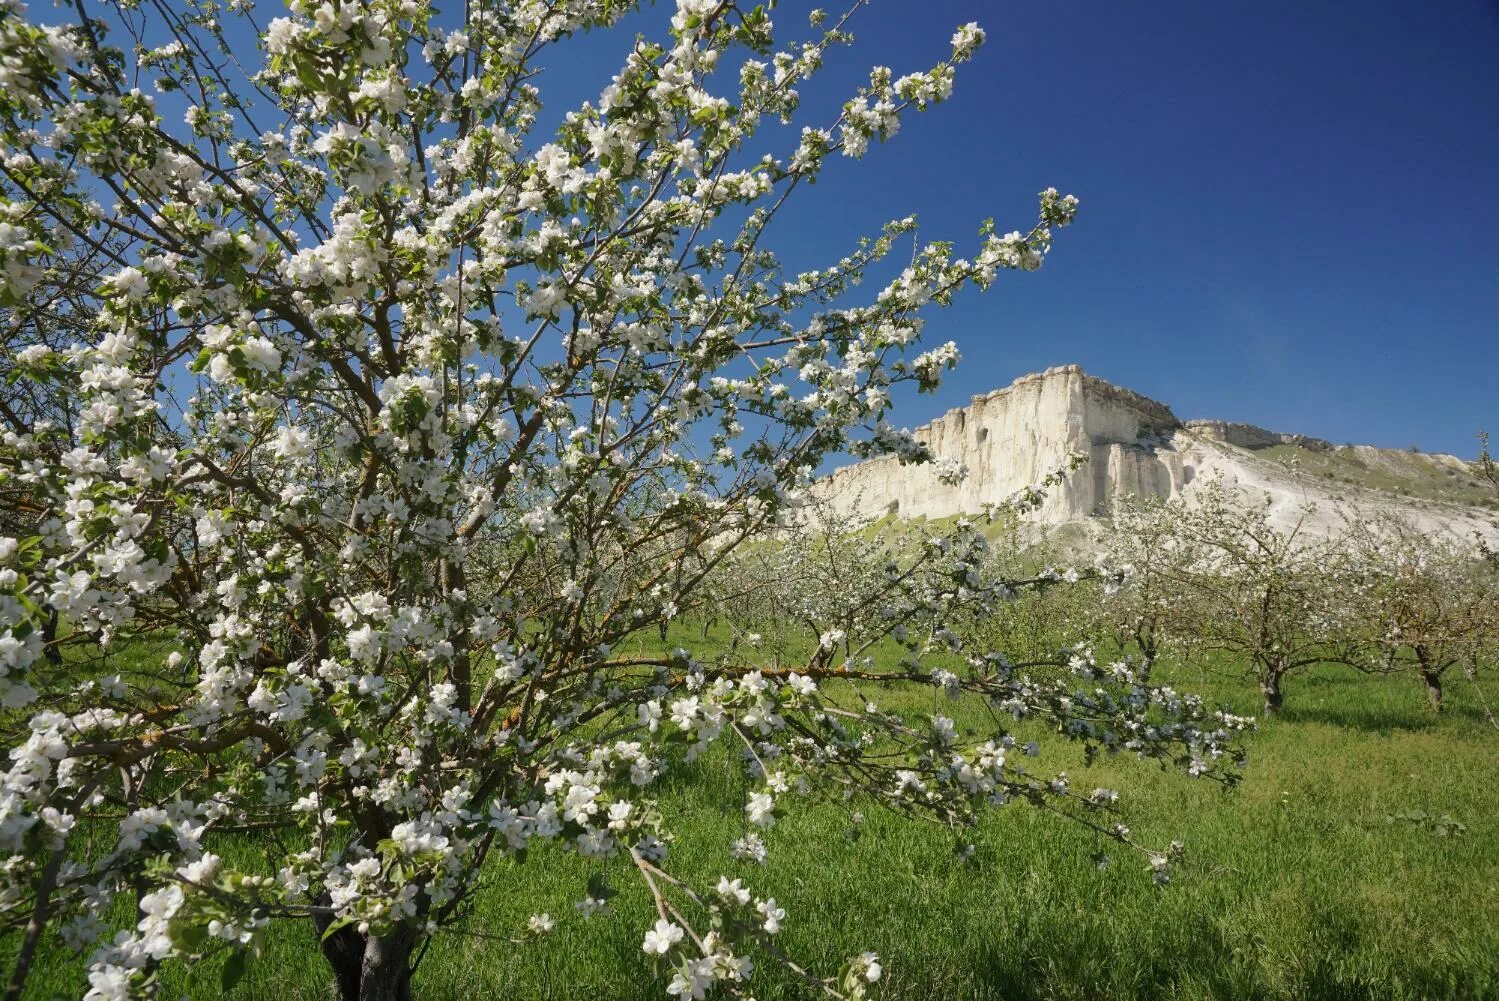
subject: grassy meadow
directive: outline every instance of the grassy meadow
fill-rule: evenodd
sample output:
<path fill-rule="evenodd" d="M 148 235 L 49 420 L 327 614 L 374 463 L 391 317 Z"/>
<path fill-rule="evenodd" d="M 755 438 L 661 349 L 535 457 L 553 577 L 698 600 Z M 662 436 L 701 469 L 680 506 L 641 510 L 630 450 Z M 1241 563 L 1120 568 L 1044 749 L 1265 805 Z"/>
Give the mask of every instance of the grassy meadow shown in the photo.
<path fill-rule="evenodd" d="M 1121 790 L 1123 819 L 1146 844 L 1185 841 L 1189 859 L 1167 887 L 1153 885 L 1144 858 L 1116 851 L 1104 870 L 1090 858 L 1104 844 L 1087 829 L 1019 804 L 995 812 L 982 826 L 968 862 L 956 853 L 968 837 L 870 808 L 856 829 L 847 810 L 831 805 L 795 811 L 767 835 L 772 865 L 732 861 L 726 849 L 741 832 L 747 779 L 724 749 L 673 776 L 656 794 L 683 818 L 667 868 L 702 883 L 740 875 L 755 892 L 773 894 L 788 913 L 780 942 L 787 953 L 825 976 L 861 950 L 878 951 L 886 973 L 880 996 L 891 999 L 1499 999 L 1499 741 L 1469 681 L 1452 678 L 1448 712 L 1433 716 L 1412 679 L 1371 677 L 1328 666 L 1291 681 L 1285 714 L 1254 733 L 1243 784 L 1231 791 L 1125 758 L 1088 766 L 1058 740 L 1044 741 L 1040 767 L 1068 767 L 1075 789 L 1110 786 Z M 561 854 L 542 845 L 524 863 L 494 863 L 465 928 L 437 938 L 416 973 L 416 996 L 424 1001 L 663 998 L 665 984 L 639 946 L 654 914 L 634 872 Z M 226 995 L 219 986 L 221 957 L 166 970 L 162 997 L 311 1001 L 335 997 L 310 925 L 277 926 L 242 984 Z M 1253 687 L 1202 667 L 1166 667 L 1157 678 L 1213 696 L 1247 714 L 1258 709 Z M 78 997 L 83 966 L 53 939 L 30 982 L 26 998 Z M 759 1001 L 816 997 L 818 993 L 764 959 L 754 987 Z M 589 876 L 603 871 L 618 891 L 613 916 L 584 918 L 573 909 Z M 954 714 L 954 705 L 935 691 L 866 690 L 885 706 Z M 284 851 L 273 842 L 219 841 L 214 850 L 245 862 Z M 556 931 L 535 943 L 515 945 L 529 916 L 542 911 L 557 919 Z M 1499 704 L 1499 683 L 1487 681 L 1487 698 Z M 129 902 L 119 900 L 116 918 L 128 920 Z M 698 639 L 684 632 L 667 646 Z"/>

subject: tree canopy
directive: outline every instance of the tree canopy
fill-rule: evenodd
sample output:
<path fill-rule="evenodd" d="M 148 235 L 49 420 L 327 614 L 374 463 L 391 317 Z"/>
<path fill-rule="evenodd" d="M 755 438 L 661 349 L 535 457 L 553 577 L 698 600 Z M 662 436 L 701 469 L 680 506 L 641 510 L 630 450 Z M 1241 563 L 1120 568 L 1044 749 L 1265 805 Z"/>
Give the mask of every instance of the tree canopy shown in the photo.
<path fill-rule="evenodd" d="M 0 690 L 10 764 L 0 787 L 0 923 L 23 936 L 8 996 L 18 996 L 40 943 L 53 937 L 90 955 L 89 1001 L 153 994 L 162 964 L 218 951 L 253 957 L 270 921 L 312 921 L 343 998 L 406 999 L 422 941 L 462 919 L 488 860 L 548 839 L 645 881 L 659 910 L 642 950 L 665 963 L 671 995 L 748 991 L 751 949 L 772 957 L 783 909 L 732 879 L 693 888 L 669 872 L 671 822 L 652 794 L 661 777 L 722 740 L 743 748 L 756 791 L 734 807 L 756 840 L 794 803 L 850 791 L 955 823 L 1010 800 L 1049 804 L 1127 842 L 1126 829 L 1090 819 L 1113 803 L 1022 765 L 1006 720 L 1040 718 L 1092 748 L 1176 761 L 1196 773 L 1229 773 L 1238 719 L 1082 659 L 1064 676 L 1036 680 L 999 657 L 935 641 L 953 610 L 1002 599 L 1008 586 L 982 574 L 972 525 L 935 535 L 907 557 L 901 588 L 865 575 L 842 600 L 879 609 L 846 620 L 909 651 L 887 681 L 939 686 L 997 709 L 987 733 L 958 732 L 948 717 L 910 718 L 842 697 L 850 671 L 829 643 L 797 669 L 760 664 L 748 644 L 713 659 L 633 652 L 629 641 L 699 607 L 706 578 L 743 544 L 787 525 L 799 489 L 833 453 L 930 458 L 924 445 L 888 421 L 895 386 L 934 387 L 959 356 L 951 344 L 922 349 L 923 315 L 964 288 L 1039 267 L 1077 200 L 1042 191 L 1037 222 L 1007 233 L 985 223 L 965 258 L 900 218 L 819 270 L 790 273 L 769 245 L 774 225 L 834 157 L 861 158 L 911 114 L 942 102 L 985 33 L 966 24 L 936 63 L 901 76 L 878 66 L 834 119 L 790 131 L 802 86 L 850 36 L 848 18 L 816 15 L 795 40 L 777 45 L 768 11 L 723 0 L 679 0 L 660 38 L 622 39 L 619 69 L 603 92 L 546 127 L 537 73 L 581 32 L 609 30 L 635 5 L 609 0 L 474 2 L 450 10 L 415 0 L 299 1 L 265 24 L 253 3 L 128 3 L 51 22 L 0 2 L 0 305 L 6 310 L 0 485 L 7 507 L 0 557 Z M 881 974 L 877 956 L 807 975 L 837 995 L 857 998 Z M 270 833 L 260 864 L 228 864 L 216 845 Z M 124 893 L 137 905 L 124 927 L 104 921 L 102 903 Z"/>

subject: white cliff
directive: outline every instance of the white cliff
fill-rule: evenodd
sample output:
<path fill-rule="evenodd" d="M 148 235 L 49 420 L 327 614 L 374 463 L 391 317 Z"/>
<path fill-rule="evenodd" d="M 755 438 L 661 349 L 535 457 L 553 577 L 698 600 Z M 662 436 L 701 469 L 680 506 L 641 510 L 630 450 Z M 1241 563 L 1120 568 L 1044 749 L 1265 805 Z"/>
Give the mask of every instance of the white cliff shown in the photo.
<path fill-rule="evenodd" d="M 841 516 L 942 517 L 980 511 L 1037 483 L 1079 453 L 1089 460 L 1051 492 L 1032 519 L 1043 527 L 1089 523 L 1123 495 L 1190 496 L 1196 485 L 1217 477 L 1254 495 L 1268 496 L 1274 521 L 1287 527 L 1314 504 L 1307 526 L 1318 532 L 1335 532 L 1351 511 L 1395 510 L 1429 530 L 1499 540 L 1499 513 L 1461 500 L 1482 499 L 1467 463 L 1450 455 L 1423 455 L 1365 446 L 1337 446 L 1317 439 L 1220 421 L 1179 421 L 1167 406 L 1083 373 L 1077 366 L 1063 366 L 1023 377 L 946 414 L 915 432 L 940 457 L 967 465 L 968 477 L 956 485 L 943 484 L 931 465 L 904 465 L 888 456 L 837 469 L 814 487 Z"/>

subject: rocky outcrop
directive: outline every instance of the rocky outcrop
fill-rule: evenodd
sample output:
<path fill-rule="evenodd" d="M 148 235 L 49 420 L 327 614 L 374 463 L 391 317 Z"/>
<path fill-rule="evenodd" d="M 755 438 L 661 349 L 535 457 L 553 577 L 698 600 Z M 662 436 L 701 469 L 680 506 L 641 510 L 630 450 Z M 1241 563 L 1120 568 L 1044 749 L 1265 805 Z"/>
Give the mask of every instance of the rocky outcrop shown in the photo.
<path fill-rule="evenodd" d="M 1080 453 L 1088 461 L 1050 493 L 1032 518 L 1043 527 L 1087 522 L 1105 513 L 1120 497 L 1131 494 L 1170 497 L 1191 494 L 1195 484 L 1215 478 L 1268 498 L 1274 520 L 1287 525 L 1301 518 L 1308 503 L 1317 507 L 1309 522 L 1313 531 L 1336 532 L 1349 510 L 1397 510 L 1429 529 L 1499 539 L 1499 526 L 1492 512 L 1436 499 L 1417 499 L 1343 482 L 1331 483 L 1299 472 L 1295 465 L 1256 454 L 1279 444 L 1315 453 L 1349 453 L 1365 465 L 1384 459 L 1407 470 L 1414 460 L 1453 476 L 1467 465 L 1453 456 L 1419 456 L 1362 446 L 1339 448 L 1324 440 L 1216 420 L 1179 421 L 1168 406 L 1086 374 L 1078 366 L 1062 366 L 1024 377 L 953 410 L 915 432 L 939 456 L 967 466 L 968 477 L 957 484 L 942 483 L 931 465 L 903 465 L 893 457 L 882 457 L 835 470 L 812 488 L 841 516 L 935 518 L 980 511 L 1036 484 Z"/>
<path fill-rule="evenodd" d="M 974 398 L 968 407 L 955 409 L 915 432 L 940 457 L 954 459 L 968 467 L 969 476 L 959 485 L 942 484 L 929 466 L 903 465 L 894 457 L 882 457 L 837 470 L 819 485 L 819 493 L 864 512 L 928 518 L 978 510 L 1037 483 L 1067 462 L 1069 455 L 1083 453 L 1095 461 L 1065 490 L 1050 494 L 1040 517 L 1055 524 L 1088 516 L 1116 482 L 1167 488 L 1172 476 L 1190 475 L 1159 466 L 1149 456 L 1150 443 L 1165 441 L 1181 425 L 1168 407 L 1088 375 L 1074 365 L 1019 378 L 1009 386 Z"/>
<path fill-rule="evenodd" d="M 1291 445 L 1315 451 L 1328 451 L 1336 448 L 1331 442 L 1303 435 L 1274 432 L 1249 424 L 1207 419 L 1185 421 L 1184 427 L 1196 435 L 1250 450 L 1258 450 L 1278 445 Z"/>

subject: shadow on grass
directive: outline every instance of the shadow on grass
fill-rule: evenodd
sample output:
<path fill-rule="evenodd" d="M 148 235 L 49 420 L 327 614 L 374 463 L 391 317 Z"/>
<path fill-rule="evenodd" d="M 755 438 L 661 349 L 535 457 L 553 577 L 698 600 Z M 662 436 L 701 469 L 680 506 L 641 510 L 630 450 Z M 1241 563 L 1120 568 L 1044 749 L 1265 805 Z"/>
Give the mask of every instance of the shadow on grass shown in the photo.
<path fill-rule="evenodd" d="M 1126 957 L 1119 954 L 1117 942 L 1090 940 L 1090 936 L 1057 936 L 1057 927 L 1024 929 L 1021 936 L 1030 943 L 1020 957 L 998 945 L 977 951 L 973 956 L 974 999 L 1017 1001 L 1051 1001 L 1092 998 L 1114 1001 L 1166 1001 L 1186 996 L 1220 999 L 1269 999 L 1275 995 L 1261 982 L 1254 961 L 1255 943 L 1233 942 L 1214 921 L 1195 921 L 1191 934 L 1169 946 L 1159 941 Z"/>
<path fill-rule="evenodd" d="M 1423 732 L 1435 729 L 1442 721 L 1433 713 L 1425 713 L 1398 708 L 1381 708 L 1369 706 L 1304 706 L 1286 705 L 1277 716 L 1277 721 L 1287 723 L 1310 723 L 1330 725 L 1363 732 L 1389 733 L 1393 731 Z M 1461 710 L 1449 710 L 1442 715 L 1452 718 L 1463 718 L 1467 714 Z"/>
<path fill-rule="evenodd" d="M 1469 705 L 1449 705 L 1439 714 L 1423 709 L 1350 705 L 1310 706 L 1286 705 L 1277 717 L 1278 721 L 1289 723 L 1315 723 L 1335 726 L 1356 731 L 1386 734 L 1396 731 L 1415 732 L 1431 732 L 1455 722 L 1465 725 L 1487 726 L 1486 716 L 1480 708 Z"/>
<path fill-rule="evenodd" d="M 1172 1001 L 1185 997 L 1223 1001 L 1280 1001 L 1299 998 L 1314 1001 L 1378 1001 L 1385 998 L 1459 999 L 1481 997 L 1487 984 L 1481 962 L 1472 969 L 1440 972 L 1415 962 L 1394 980 L 1374 972 L 1350 968 L 1350 958 L 1361 954 L 1361 924 L 1329 908 L 1320 915 L 1311 962 L 1267 954 L 1265 941 L 1257 934 L 1233 936 L 1215 921 L 1198 918 L 1179 934 L 1141 946 L 1140 952 L 1121 953 L 1118 942 L 1093 941 L 1087 935 L 1057 936 L 1057 927 L 1042 924 L 1023 931 L 1020 956 L 997 943 L 972 952 L 973 1001 L 1084 1001 Z"/>

